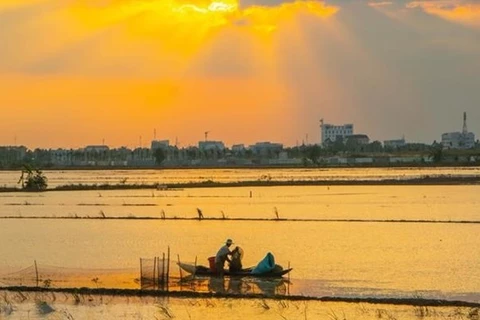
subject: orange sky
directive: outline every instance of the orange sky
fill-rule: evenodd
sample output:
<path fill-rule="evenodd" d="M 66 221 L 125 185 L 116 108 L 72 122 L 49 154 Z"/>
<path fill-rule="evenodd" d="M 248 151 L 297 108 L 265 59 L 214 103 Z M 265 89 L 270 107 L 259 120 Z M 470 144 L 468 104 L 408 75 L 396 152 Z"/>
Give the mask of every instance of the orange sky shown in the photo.
<path fill-rule="evenodd" d="M 129 146 L 148 145 L 156 129 L 158 139 L 178 140 L 180 146 L 192 145 L 203 138 L 204 131 L 210 131 L 209 139 L 222 140 L 228 145 L 268 140 L 292 145 L 308 138 L 310 143 L 319 140 L 318 121 L 322 117 L 331 122 L 354 123 L 359 130 L 370 129 L 372 121 L 365 115 L 373 103 L 385 104 L 390 92 L 407 92 L 397 100 L 407 106 L 430 100 L 417 85 L 408 82 L 410 75 L 401 73 L 387 53 L 382 58 L 374 47 L 385 42 L 371 42 L 370 15 L 382 22 L 418 29 L 439 23 L 445 28 L 452 28 L 464 38 L 440 39 L 440 34 L 428 35 L 433 44 L 443 40 L 448 48 L 454 45 L 466 55 L 480 52 L 479 46 L 468 40 L 479 36 L 480 6 L 464 1 L 408 1 L 399 5 L 384 1 L 363 1 L 355 6 L 346 1 L 336 1 L 224 0 L 63 0 L 2 0 L 0 8 L 0 145 L 24 144 L 28 147 L 77 147 L 104 142 L 112 147 Z M 478 77 L 480 65 L 470 62 L 471 68 L 456 64 L 454 69 L 467 73 L 467 79 Z M 369 134 L 388 139 L 403 134 L 400 130 L 388 132 L 388 125 Z M 364 16 L 365 35 L 353 26 L 349 12 Z M 466 95 L 465 109 L 479 100 L 478 94 L 459 90 L 458 94 Z M 386 109 L 384 118 L 395 113 Z M 445 59 L 442 46 L 439 60 Z"/>

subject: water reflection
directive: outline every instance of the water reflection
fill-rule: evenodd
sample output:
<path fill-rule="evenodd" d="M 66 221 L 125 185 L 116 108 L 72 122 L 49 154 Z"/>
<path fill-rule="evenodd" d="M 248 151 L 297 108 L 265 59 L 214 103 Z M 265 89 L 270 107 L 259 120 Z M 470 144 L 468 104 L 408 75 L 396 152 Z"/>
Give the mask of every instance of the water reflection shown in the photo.
<path fill-rule="evenodd" d="M 210 292 L 224 294 L 232 294 L 245 295 L 260 294 L 268 296 L 285 295 L 289 295 L 289 287 L 290 283 L 288 279 L 282 278 L 263 278 L 241 277 L 198 277 L 188 276 L 181 279 L 179 283 L 180 288 L 179 289 L 183 291 L 206 292 Z"/>

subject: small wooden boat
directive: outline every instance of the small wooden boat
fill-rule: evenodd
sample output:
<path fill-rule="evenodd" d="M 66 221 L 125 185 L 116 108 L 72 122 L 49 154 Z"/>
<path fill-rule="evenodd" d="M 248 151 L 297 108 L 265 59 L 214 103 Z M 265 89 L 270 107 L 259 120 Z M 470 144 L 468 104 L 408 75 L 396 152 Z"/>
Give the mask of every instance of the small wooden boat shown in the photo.
<path fill-rule="evenodd" d="M 293 268 L 284 269 L 277 265 L 277 267 L 267 272 L 259 273 L 252 272 L 255 268 L 245 268 L 239 271 L 233 272 L 228 271 L 230 270 L 224 270 L 224 275 L 234 277 L 257 277 L 268 278 L 281 277 L 289 273 Z M 200 276 L 214 276 L 218 274 L 209 268 L 201 265 L 196 266 L 192 264 L 177 262 L 180 268 L 189 273 L 193 275 Z"/>

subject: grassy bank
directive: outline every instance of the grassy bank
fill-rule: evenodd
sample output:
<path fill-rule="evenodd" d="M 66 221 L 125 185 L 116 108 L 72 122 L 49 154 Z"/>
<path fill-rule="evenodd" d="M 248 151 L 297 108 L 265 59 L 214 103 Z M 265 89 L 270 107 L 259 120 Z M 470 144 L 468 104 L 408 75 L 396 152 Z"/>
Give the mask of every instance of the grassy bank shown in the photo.
<path fill-rule="evenodd" d="M 311 297 L 300 295 L 283 295 L 273 296 L 261 294 L 238 294 L 210 292 L 172 291 L 128 289 L 90 288 L 83 287 L 81 288 L 52 288 L 36 287 L 16 286 L 14 287 L 0 287 L 0 291 L 13 292 L 28 292 L 51 293 L 57 293 L 77 295 L 99 295 L 120 296 L 143 297 L 158 297 L 191 298 L 205 299 L 214 298 L 231 298 L 254 299 L 286 300 L 289 301 L 311 301 L 334 302 L 359 303 L 384 304 L 397 305 L 422 306 L 436 307 L 438 306 L 461 307 L 467 307 L 476 308 L 480 307 L 480 303 L 454 300 L 430 299 L 426 299 L 417 297 L 409 298 L 380 298 L 358 297 Z"/>
<path fill-rule="evenodd" d="M 197 294 L 179 296 L 172 292 L 167 295 L 158 295 L 145 292 L 141 295 L 130 295 L 130 292 L 124 292 L 76 291 L 69 292 L 57 291 L 5 291 L 0 289 L 0 318 L 17 319 L 125 319 L 207 319 L 218 320 L 227 318 L 234 320 L 252 319 L 263 320 L 287 319 L 294 320 L 324 319 L 335 320 L 376 320 L 380 319 L 397 320 L 416 320 L 420 319 L 441 320 L 449 319 L 464 320 L 477 320 L 480 312 L 479 304 L 466 304 L 461 302 L 417 299 L 403 301 L 394 299 L 378 300 L 361 299 L 323 298 L 315 300 L 304 297 L 292 298 L 284 297 L 240 296 Z"/>
<path fill-rule="evenodd" d="M 199 182 L 164 184 L 129 184 L 125 183 L 113 184 L 73 184 L 57 186 L 53 188 L 49 188 L 44 191 L 70 191 L 93 190 L 122 190 L 145 189 L 172 190 L 190 188 L 209 188 L 242 187 L 257 187 L 280 186 L 352 186 L 356 185 L 363 186 L 392 185 L 475 185 L 480 184 L 480 177 L 476 176 L 472 177 L 454 177 L 446 176 L 434 177 L 426 176 L 421 178 L 401 179 L 358 180 L 298 180 L 286 181 L 258 180 L 234 182 L 216 182 L 211 180 Z M 23 192 L 22 188 L 6 187 L 1 187 L 0 192 Z"/>

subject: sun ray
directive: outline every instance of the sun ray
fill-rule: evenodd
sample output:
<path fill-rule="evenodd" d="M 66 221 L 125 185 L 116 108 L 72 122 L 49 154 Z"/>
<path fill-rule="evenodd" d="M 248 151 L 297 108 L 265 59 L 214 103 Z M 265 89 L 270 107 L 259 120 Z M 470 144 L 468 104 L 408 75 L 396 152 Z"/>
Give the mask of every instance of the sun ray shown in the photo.
<path fill-rule="evenodd" d="M 280 21 L 291 18 L 300 12 L 309 12 L 321 18 L 326 18 L 332 16 L 338 11 L 338 7 L 330 6 L 318 1 L 302 1 L 288 2 L 274 7 L 254 6 L 239 8 L 238 0 L 207 1 L 197 0 L 178 0 L 140 1 L 124 0 L 107 5 L 99 6 L 93 1 L 78 1 L 69 8 L 72 14 L 85 28 L 96 29 L 125 21 L 133 21 L 128 28 L 133 37 L 146 36 L 144 37 L 158 36 L 164 42 L 172 41 L 173 48 L 186 51 L 193 50 L 205 39 L 222 27 L 233 25 L 241 26 L 259 32 L 268 34 L 276 29 Z M 184 35 L 186 34 L 199 41 L 198 43 L 189 38 L 184 39 L 184 47 L 191 44 L 189 48 L 178 47 L 178 42 L 170 39 L 175 38 L 176 33 Z M 198 27 L 202 30 L 200 37 L 197 31 Z M 142 17 L 136 20 L 135 17 Z"/>
<path fill-rule="evenodd" d="M 240 7 L 238 0 L 209 1 L 205 0 L 70 0 L 61 4 L 52 0 L 43 0 L 55 4 L 55 9 L 18 25 L 33 38 L 27 44 L 33 47 L 32 54 L 20 59 L 24 64 L 15 69 L 20 74 L 11 91 L 17 93 L 16 104 L 26 106 L 38 100 L 50 105 L 50 112 L 60 113 L 67 103 L 74 117 L 81 117 L 82 105 L 88 104 L 84 111 L 92 116 L 97 108 L 106 114 L 114 110 L 116 123 L 129 122 L 133 130 L 139 130 L 146 125 L 153 126 L 159 118 L 165 127 L 173 132 L 180 126 L 204 126 L 195 121 L 206 113 L 211 116 L 212 125 L 224 126 L 223 130 L 241 130 L 246 122 L 264 132 L 275 132 L 279 126 L 289 128 L 293 113 L 293 98 L 281 66 L 285 48 L 278 45 L 280 41 L 286 46 L 296 36 L 288 30 L 299 15 L 307 14 L 326 24 L 340 9 L 318 1 L 288 1 L 282 5 Z M 35 89 L 29 97 L 21 96 L 21 88 L 26 85 Z M 135 121 L 128 121 L 133 107 L 142 111 Z M 100 119 L 84 119 L 93 126 L 99 126 Z M 221 119 L 240 119 L 238 126 Z M 77 101 L 68 102 L 68 96 L 83 97 Z M 289 134 L 286 128 L 282 138 L 287 142 Z M 22 45 L 16 42 L 12 53 Z M 246 139 L 254 139 L 253 130 Z M 26 45 L 20 52 L 28 52 Z M 259 113 L 262 117 L 253 117 Z M 54 92 L 44 89 L 51 88 Z"/>

